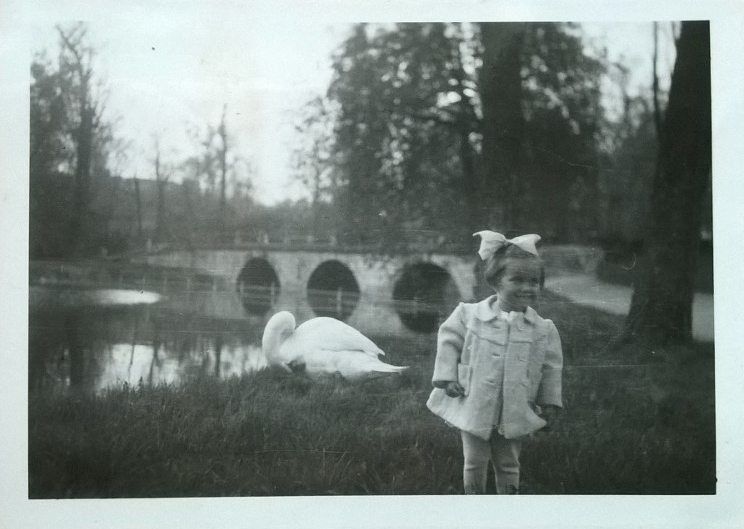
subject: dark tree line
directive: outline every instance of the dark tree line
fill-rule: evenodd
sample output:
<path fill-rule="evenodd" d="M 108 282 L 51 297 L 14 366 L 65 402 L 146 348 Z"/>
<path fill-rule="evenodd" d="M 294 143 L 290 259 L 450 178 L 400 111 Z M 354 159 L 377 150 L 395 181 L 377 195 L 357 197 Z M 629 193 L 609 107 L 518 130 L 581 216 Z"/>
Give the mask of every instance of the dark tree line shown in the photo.
<path fill-rule="evenodd" d="M 485 224 L 509 232 L 539 231 L 556 240 L 577 240 L 581 227 L 574 202 L 579 195 L 581 214 L 595 224 L 592 210 L 598 184 L 597 143 L 600 131 L 599 86 L 603 63 L 586 55 L 575 27 L 568 24 L 434 24 L 358 25 L 333 58 L 335 74 L 327 95 L 336 110 L 331 121 L 332 151 L 324 162 L 334 176 L 330 194 L 345 220 L 340 238 L 364 242 L 382 242 L 387 246 L 427 233 L 439 234 L 452 241 L 462 240 Z"/>
<path fill-rule="evenodd" d="M 471 233 L 486 226 L 507 233 L 539 232 L 549 242 L 597 242 L 612 240 L 642 244 L 643 265 L 638 268 L 633 303 L 625 335 L 655 342 L 690 339 L 692 289 L 703 218 L 711 208 L 703 202 L 710 179 L 710 69 L 708 24 L 684 22 L 678 42 L 678 53 L 666 109 L 654 67 L 653 93 L 634 97 L 627 96 L 627 69 L 621 64 L 610 64 L 602 54 L 587 55 L 578 26 L 564 23 L 430 24 L 357 25 L 334 57 L 335 74 L 327 96 L 336 111 L 314 116 L 324 125 L 326 152 L 323 158 L 314 157 L 316 189 L 323 185 L 329 198 L 322 202 L 316 192 L 313 202 L 334 206 L 339 220 L 337 231 L 341 241 L 379 243 L 386 248 L 413 242 L 422 234 L 437 234 L 440 241 L 468 241 Z M 624 104 L 619 120 L 609 120 L 600 100 L 602 79 L 616 71 Z"/>

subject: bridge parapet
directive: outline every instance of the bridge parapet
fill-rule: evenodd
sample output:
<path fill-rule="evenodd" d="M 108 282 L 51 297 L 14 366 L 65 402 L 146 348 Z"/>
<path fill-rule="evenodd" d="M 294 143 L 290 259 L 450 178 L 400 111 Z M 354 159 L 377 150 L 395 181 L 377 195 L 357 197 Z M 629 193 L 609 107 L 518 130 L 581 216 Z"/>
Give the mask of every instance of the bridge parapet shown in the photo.
<path fill-rule="evenodd" d="M 302 251 L 326 253 L 351 254 L 359 254 L 375 256 L 382 258 L 394 256 L 409 255 L 436 254 L 468 255 L 472 254 L 472 248 L 448 243 L 428 243 L 399 245 L 393 247 L 382 245 L 341 245 L 328 241 L 323 241 L 299 239 L 291 239 L 284 241 L 261 242 L 237 240 L 227 245 L 216 239 L 202 241 L 196 245 L 173 244 L 167 243 L 152 245 L 147 249 L 131 254 L 138 257 L 185 251 L 189 252 L 231 250 L 238 251 Z"/>

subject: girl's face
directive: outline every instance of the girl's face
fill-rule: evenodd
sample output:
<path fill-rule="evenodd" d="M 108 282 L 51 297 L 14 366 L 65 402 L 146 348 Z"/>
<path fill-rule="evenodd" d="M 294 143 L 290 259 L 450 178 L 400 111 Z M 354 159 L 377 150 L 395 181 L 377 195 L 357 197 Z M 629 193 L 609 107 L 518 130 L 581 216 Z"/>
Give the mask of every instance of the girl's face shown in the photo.
<path fill-rule="evenodd" d="M 504 270 L 498 283 L 495 288 L 498 295 L 498 300 L 501 310 L 508 312 L 515 311 L 523 312 L 529 306 L 536 302 L 540 287 L 540 276 L 541 272 L 539 264 L 536 260 L 528 259 L 508 259 L 505 264 Z"/>

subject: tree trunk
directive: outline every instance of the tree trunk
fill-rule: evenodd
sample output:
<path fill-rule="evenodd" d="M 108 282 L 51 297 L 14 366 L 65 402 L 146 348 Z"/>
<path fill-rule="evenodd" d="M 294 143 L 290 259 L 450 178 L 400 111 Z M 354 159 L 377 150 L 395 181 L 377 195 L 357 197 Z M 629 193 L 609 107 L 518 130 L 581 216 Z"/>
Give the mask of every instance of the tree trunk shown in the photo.
<path fill-rule="evenodd" d="M 134 177 L 135 197 L 136 204 L 137 226 L 137 234 L 140 239 L 142 239 L 143 235 L 142 207 L 141 202 L 141 196 L 139 183 L 139 179 L 136 177 Z"/>
<path fill-rule="evenodd" d="M 465 201 L 465 206 L 467 210 L 466 217 L 467 226 L 466 229 L 469 234 L 479 231 L 481 227 L 480 223 L 481 219 L 480 212 L 481 208 L 480 195 L 480 188 L 475 167 L 475 154 L 469 140 L 470 130 L 467 123 L 461 121 L 458 125 L 458 131 L 460 139 L 459 152 L 462 170 L 462 190 Z"/>
<path fill-rule="evenodd" d="M 156 155 L 154 160 L 157 192 L 157 197 L 155 237 L 158 242 L 163 242 L 166 237 L 166 195 L 166 188 L 169 177 L 161 167 L 159 142 L 156 145 Z"/>
<path fill-rule="evenodd" d="M 226 105 L 223 105 L 223 110 L 218 131 L 221 143 L 221 148 L 219 152 L 220 172 L 220 188 L 219 211 L 219 223 L 220 237 L 224 236 L 223 230 L 225 229 L 226 219 L 226 203 L 227 165 L 228 140 L 225 121 L 226 113 Z"/>
<path fill-rule="evenodd" d="M 186 181 L 184 181 L 181 186 L 184 195 L 187 213 L 185 217 L 186 221 L 186 231 L 185 235 L 186 239 L 186 246 L 189 251 L 194 250 L 194 242 L 193 237 L 195 230 L 193 216 L 188 213 L 198 211 L 196 206 L 193 200 Z M 198 182 L 196 185 L 198 190 Z"/>
<path fill-rule="evenodd" d="M 521 53 L 524 31 L 524 23 L 483 23 L 480 25 L 483 47 L 483 63 L 480 80 L 483 109 L 483 161 L 481 222 L 486 226 L 509 232 L 513 228 L 517 211 L 517 198 L 515 194 L 515 184 L 518 179 L 521 159 L 524 131 L 524 119 L 522 111 Z"/>
<path fill-rule="evenodd" d="M 226 205 L 226 187 L 227 173 L 226 148 L 223 148 L 220 152 L 220 173 L 221 171 L 220 180 L 220 207 L 221 215 L 224 217 Z M 223 135 L 223 142 L 225 139 Z"/>
<path fill-rule="evenodd" d="M 321 186 L 322 170 L 316 167 L 315 172 L 313 193 L 312 202 L 312 211 L 313 219 L 312 236 L 316 242 L 320 237 L 320 204 Z"/>
<path fill-rule="evenodd" d="M 119 193 L 120 185 L 122 181 L 120 176 L 117 175 L 113 181 L 110 191 L 109 204 L 107 210 L 104 214 L 104 233 L 107 239 L 111 236 L 111 225 L 116 213 L 117 205 L 120 201 Z"/>
<path fill-rule="evenodd" d="M 75 193 L 69 233 L 69 248 L 75 253 L 79 252 L 83 244 L 81 238 L 88 211 L 90 188 L 90 175 L 91 155 L 93 136 L 93 116 L 94 112 L 88 101 L 88 78 L 81 74 L 80 101 L 81 111 L 80 122 L 77 133 L 76 160 L 74 178 L 75 176 Z"/>
<path fill-rule="evenodd" d="M 626 321 L 624 335 L 626 339 L 650 345 L 690 341 L 692 337 L 692 314 L 693 290 L 703 205 L 702 199 L 711 168 L 711 99 L 709 22 L 683 22 L 667 108 L 659 140 L 659 153 L 651 200 L 651 211 L 645 244 L 644 260 L 637 277 L 629 315 Z"/>
<path fill-rule="evenodd" d="M 83 386 L 85 373 L 83 344 L 81 343 L 79 325 L 80 327 L 80 316 L 70 313 L 65 316 L 65 328 L 68 351 L 70 387 L 75 388 L 79 388 Z"/>
<path fill-rule="evenodd" d="M 95 104 L 90 93 L 90 84 L 92 77 L 90 62 L 92 51 L 83 44 L 87 31 L 85 23 L 79 23 L 66 31 L 57 25 L 57 30 L 62 41 L 62 49 L 70 53 L 66 60 L 60 59 L 60 69 L 64 61 L 70 70 L 70 74 L 79 76 L 79 86 L 75 87 L 71 76 L 69 90 L 74 91 L 75 106 L 79 107 L 79 122 L 73 135 L 75 146 L 74 195 L 66 242 L 69 253 L 76 254 L 82 252 L 85 245 L 82 239 L 87 218 L 90 199 L 90 177 L 94 135 L 96 127 L 95 118 Z"/>
<path fill-rule="evenodd" d="M 473 102 L 465 87 L 466 73 L 463 66 L 463 58 L 458 47 L 457 63 L 452 73 L 453 78 L 457 81 L 457 93 L 461 96 L 455 125 L 459 141 L 459 155 L 462 171 L 462 192 L 464 199 L 466 211 L 466 220 L 465 233 L 467 237 L 481 229 L 480 212 L 481 208 L 479 175 L 476 168 L 476 152 L 470 141 L 470 135 L 479 120 L 475 111 Z"/>
<path fill-rule="evenodd" d="M 165 215 L 165 211 L 166 207 L 165 202 L 165 181 L 158 179 L 157 182 L 157 199 L 156 222 L 156 240 L 159 242 L 163 242 L 166 238 Z"/>

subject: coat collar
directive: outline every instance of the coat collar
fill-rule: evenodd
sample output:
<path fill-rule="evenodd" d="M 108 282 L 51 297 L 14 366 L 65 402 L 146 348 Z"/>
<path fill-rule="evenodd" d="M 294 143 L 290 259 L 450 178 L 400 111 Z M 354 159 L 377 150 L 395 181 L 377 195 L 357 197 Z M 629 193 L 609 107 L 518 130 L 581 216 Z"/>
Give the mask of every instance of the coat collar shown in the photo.
<path fill-rule="evenodd" d="M 499 313 L 492 308 L 497 299 L 497 295 L 493 295 L 475 304 L 475 316 L 482 321 L 487 322 L 499 317 Z M 532 307 L 527 307 L 527 308 L 524 314 L 524 320 L 532 324 L 536 323 L 539 316 Z"/>

